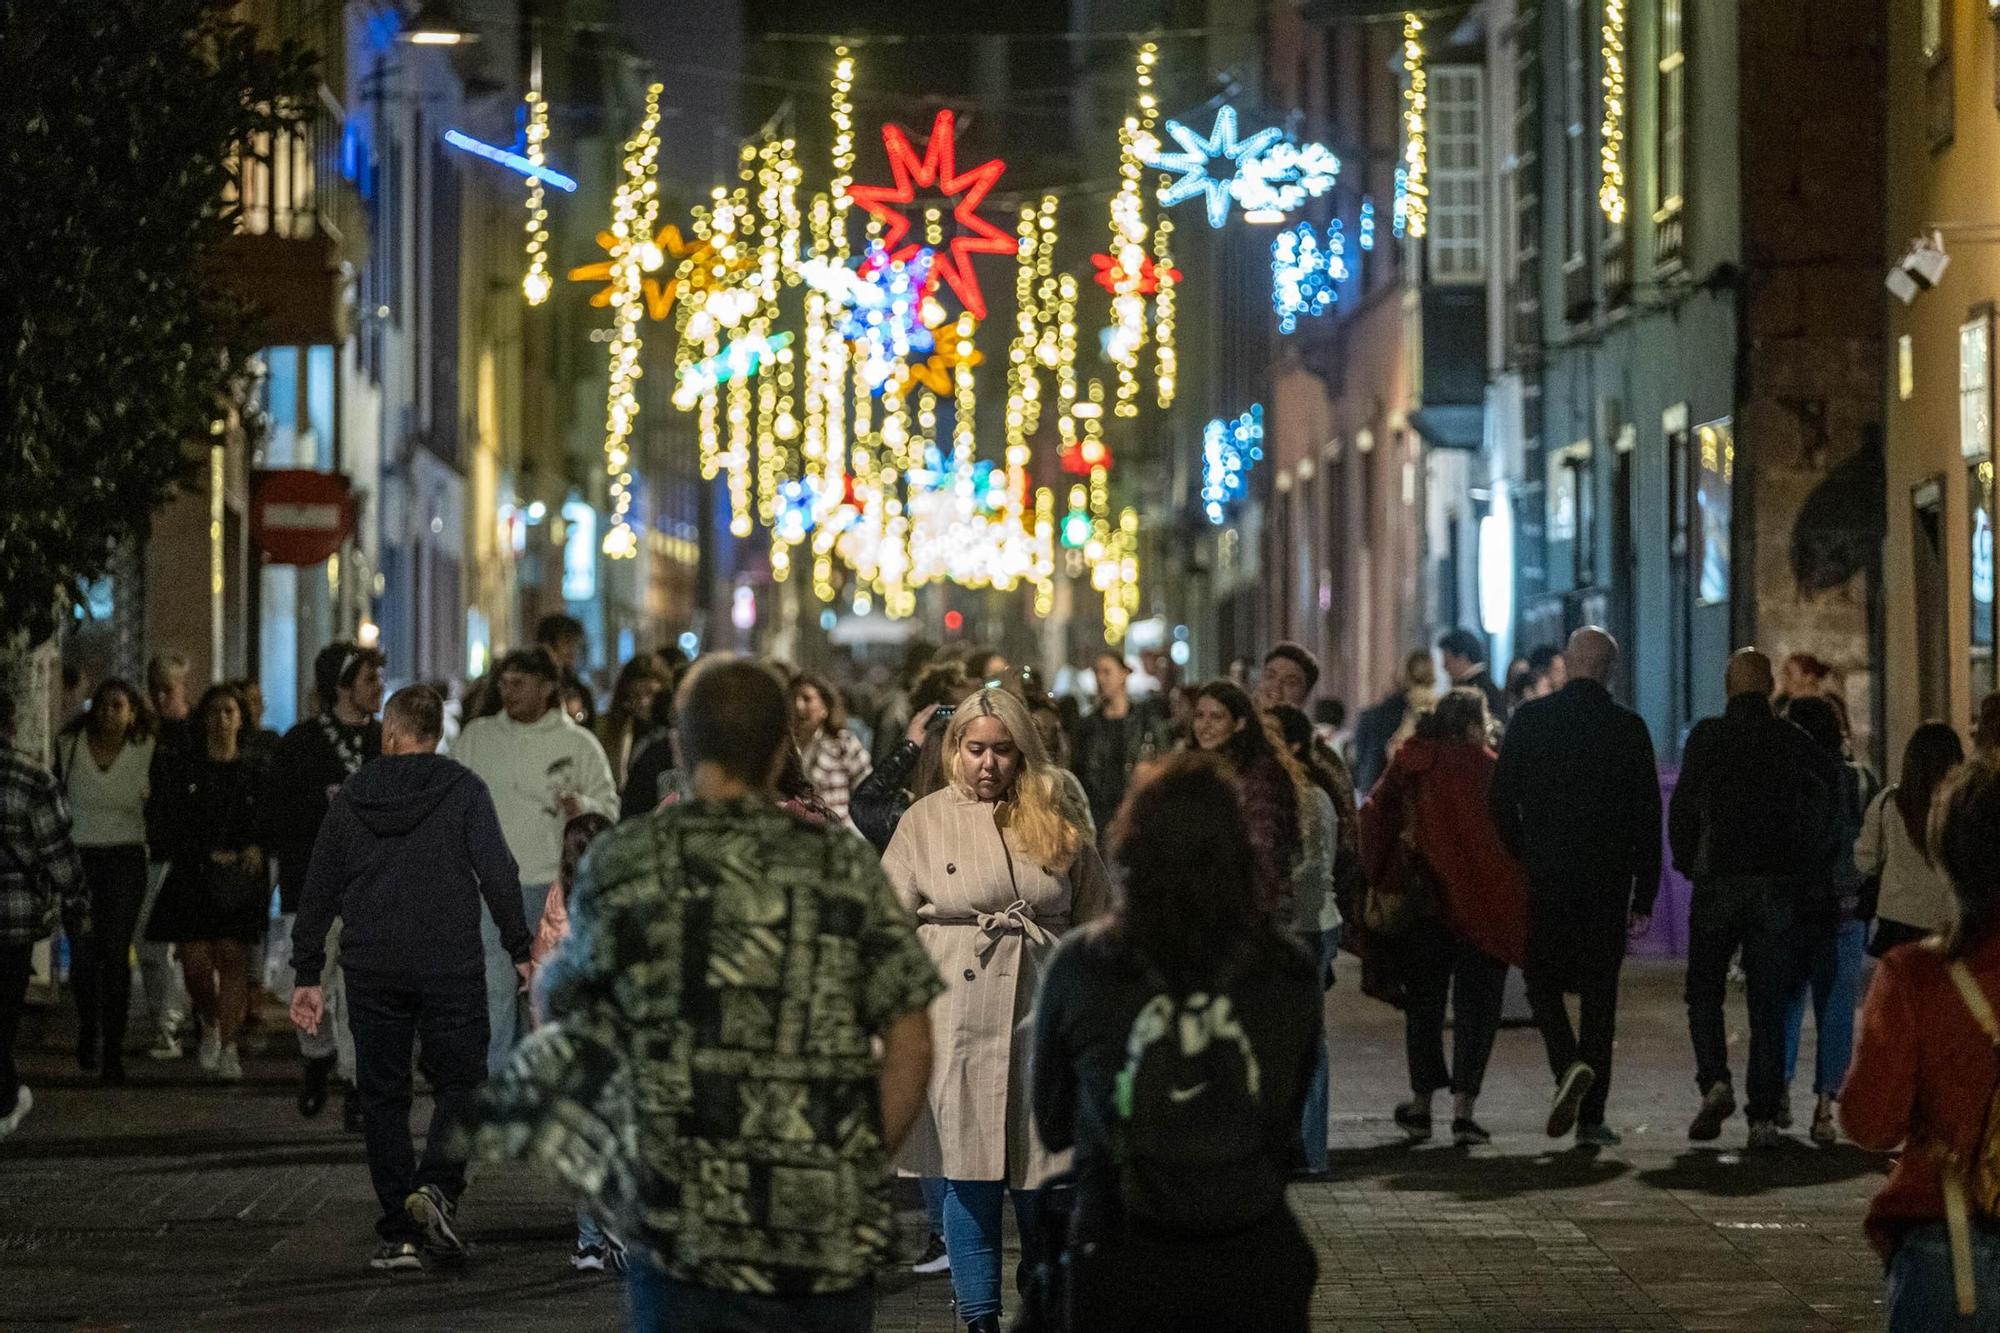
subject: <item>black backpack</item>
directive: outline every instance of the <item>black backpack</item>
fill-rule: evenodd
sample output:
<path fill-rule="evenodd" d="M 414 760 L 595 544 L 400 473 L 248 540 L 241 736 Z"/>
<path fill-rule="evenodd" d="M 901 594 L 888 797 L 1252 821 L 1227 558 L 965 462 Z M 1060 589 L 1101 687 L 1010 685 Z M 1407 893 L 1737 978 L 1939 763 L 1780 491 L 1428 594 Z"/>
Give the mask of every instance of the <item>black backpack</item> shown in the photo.
<path fill-rule="evenodd" d="M 1282 1181 L 1270 1168 L 1264 1137 L 1264 1101 L 1273 1071 L 1263 1071 L 1228 993 L 1234 969 L 1227 970 L 1210 990 L 1178 993 L 1149 965 L 1147 977 L 1156 990 L 1134 1019 L 1126 1042 L 1126 1062 L 1113 1087 L 1114 1144 L 1122 1201 L 1128 1218 L 1177 1233 L 1233 1230 L 1265 1215 L 1276 1200 L 1261 1197 L 1275 1179 L 1277 1200 L 1282 1198 Z"/>

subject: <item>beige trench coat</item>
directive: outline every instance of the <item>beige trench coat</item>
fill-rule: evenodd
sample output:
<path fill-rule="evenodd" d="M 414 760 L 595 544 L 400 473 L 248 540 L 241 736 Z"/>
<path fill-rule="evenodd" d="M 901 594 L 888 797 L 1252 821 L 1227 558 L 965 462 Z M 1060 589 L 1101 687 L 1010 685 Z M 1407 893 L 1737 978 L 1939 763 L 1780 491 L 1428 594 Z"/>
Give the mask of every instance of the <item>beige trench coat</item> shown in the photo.
<path fill-rule="evenodd" d="M 1028 1080 L 1033 1007 L 1042 971 L 1061 934 L 1103 912 L 1108 904 L 1106 872 L 1094 846 L 1086 839 L 1068 873 L 1054 876 L 1022 854 L 995 822 L 995 808 L 952 786 L 919 800 L 904 815 L 885 854 L 884 869 L 901 902 L 918 918 L 918 933 L 947 987 L 930 1008 L 935 1053 L 928 1102 L 898 1160 L 897 1167 L 913 1174 L 963 1180 L 1007 1180 L 1016 1187 L 1032 1187 L 1067 1168 L 1068 1154 L 1049 1154 L 1033 1129 Z"/>

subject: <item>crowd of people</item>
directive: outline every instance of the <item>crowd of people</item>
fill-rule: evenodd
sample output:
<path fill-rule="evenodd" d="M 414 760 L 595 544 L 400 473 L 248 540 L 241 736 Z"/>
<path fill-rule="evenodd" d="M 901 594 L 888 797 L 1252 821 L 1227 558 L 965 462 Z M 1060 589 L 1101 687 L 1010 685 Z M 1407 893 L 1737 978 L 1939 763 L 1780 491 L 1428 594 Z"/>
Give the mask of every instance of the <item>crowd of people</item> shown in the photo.
<path fill-rule="evenodd" d="M 1551 1074 L 1545 1134 L 1606 1151 L 1621 972 L 1631 939 L 1647 934 L 1667 864 L 1691 883 L 1685 994 L 1695 1090 L 1688 1139 L 1715 1141 L 1739 1110 L 1724 1018 L 1737 965 L 1748 1005 L 1747 1148 L 1785 1144 L 1805 1013 L 1817 1028 L 1810 1139 L 1904 1151 L 1868 1222 L 1888 1264 L 1891 1327 L 1921 1329 L 2000 1269 L 2000 1139 L 1987 1143 L 2000 937 L 2000 699 L 1983 709 L 1971 759 L 1950 725 L 1918 727 L 1889 786 L 1856 761 L 1837 679 L 1818 662 L 1741 650 L 1726 665 L 1727 708 L 1691 730 L 1666 795 L 1646 724 L 1612 697 L 1619 645 L 1590 626 L 1492 679 L 1479 635 L 1450 630 L 1345 730 L 1311 653 L 1291 642 L 1207 683 L 1104 649 L 1081 699 L 989 649 L 918 647 L 895 678 L 861 689 L 775 661 L 646 653 L 618 668 L 603 712 L 583 677 L 584 629 L 559 615 L 457 696 L 420 683 L 385 698 L 382 655 L 343 641 L 317 655 L 312 715 L 277 737 L 245 683 L 214 683 L 190 703 L 185 661 L 157 660 L 144 689 L 107 679 L 58 736 L 53 773 L 6 749 L 0 789 L 0 1138 L 33 1108 L 11 1060 L 33 945 L 59 926 L 68 943 L 80 1069 L 123 1084 L 134 948 L 156 1056 L 234 1082 L 269 947 L 288 952 L 300 1114 L 315 1117 L 342 1088 L 347 1128 L 362 1134 L 381 1214 L 372 1266 L 393 1272 L 466 1257 L 456 1218 L 471 1154 L 537 1159 L 578 1192 L 575 1269 L 625 1273 L 640 1328 L 866 1329 L 876 1273 L 895 1256 L 888 1174 L 919 1179 L 932 1232 L 916 1271 L 949 1274 L 958 1314 L 974 1333 L 1001 1327 L 1003 1215 L 1011 1205 L 1023 1249 L 1014 1289 L 1042 1326 L 1306 1328 L 1316 1260 L 1285 1200 L 1289 1183 L 1329 1178 L 1327 996 L 1342 949 L 1357 956 L 1361 991 L 1402 1010 L 1410 1094 L 1388 1113 L 1410 1142 L 1431 1140 L 1443 1094 L 1455 1145 L 1491 1143 L 1477 1110 L 1512 968 L 1520 971 Z M 421 1156 L 410 1134 L 414 1060 L 435 1102 Z"/>

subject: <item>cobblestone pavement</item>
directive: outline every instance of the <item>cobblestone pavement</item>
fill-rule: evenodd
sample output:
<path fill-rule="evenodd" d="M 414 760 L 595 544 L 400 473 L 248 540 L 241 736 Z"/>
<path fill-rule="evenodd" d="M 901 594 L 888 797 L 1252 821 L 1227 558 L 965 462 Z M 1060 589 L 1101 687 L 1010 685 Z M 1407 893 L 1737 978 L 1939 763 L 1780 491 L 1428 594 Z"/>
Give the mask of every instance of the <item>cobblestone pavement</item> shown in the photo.
<path fill-rule="evenodd" d="M 1719 1144 L 1695 1149 L 1684 1137 L 1694 1098 L 1675 967 L 1636 963 L 1628 972 L 1610 1116 L 1625 1145 L 1597 1154 L 1540 1137 L 1548 1076 L 1531 1029 L 1502 1031 L 1479 1116 L 1496 1135 L 1491 1148 L 1405 1147 L 1387 1117 L 1404 1081 L 1399 1021 L 1345 978 L 1329 999 L 1334 1055 L 1334 1182 L 1296 1186 L 1292 1197 L 1321 1256 L 1314 1328 L 1353 1333 L 1415 1333 L 1432 1330 L 1729 1330 L 1733 1333 L 1880 1327 L 1878 1267 L 1858 1228 L 1883 1163 L 1849 1148 L 1817 1151 L 1800 1136 L 1787 1152 L 1744 1159 L 1740 1117 Z M 299 1121 L 292 1103 L 292 1062 L 280 1055 L 250 1061 L 250 1080 L 231 1090 L 197 1084 L 192 1065 L 131 1060 L 134 1085 L 114 1093 L 86 1086 L 46 1024 L 30 1022 L 25 1070 L 38 1096 L 34 1115 L 0 1150 L 0 1330 L 64 1327 L 217 1330 L 611 1328 L 619 1296 L 609 1281 L 571 1276 L 564 1260 L 574 1231 L 570 1207 L 536 1176 L 520 1170 L 484 1170 L 468 1195 L 462 1222 L 479 1251 L 464 1273 L 382 1277 L 365 1271 L 373 1212 L 358 1139 L 341 1133 L 336 1106 L 316 1122 Z M 953 1330 L 948 1281 L 897 1276 L 886 1284 L 877 1326 L 886 1333 Z M 1735 998 L 1732 1045 L 1742 1065 L 1741 998 Z"/>

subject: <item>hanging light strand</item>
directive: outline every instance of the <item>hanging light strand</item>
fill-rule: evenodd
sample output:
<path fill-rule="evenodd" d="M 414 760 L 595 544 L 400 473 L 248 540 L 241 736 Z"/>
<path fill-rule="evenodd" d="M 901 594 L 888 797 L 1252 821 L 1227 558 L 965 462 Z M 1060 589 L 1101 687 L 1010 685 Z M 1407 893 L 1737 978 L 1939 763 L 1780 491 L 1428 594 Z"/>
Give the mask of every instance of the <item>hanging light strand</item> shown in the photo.
<path fill-rule="evenodd" d="M 528 176 L 526 199 L 525 244 L 527 268 L 522 281 L 522 291 L 529 305 L 538 306 L 547 301 L 552 290 L 552 279 L 549 266 L 549 233 L 545 185 L 539 174 Z M 550 133 L 548 105 L 537 86 L 526 92 L 525 155 L 532 166 L 541 167 L 546 163 L 546 141 Z"/>
<path fill-rule="evenodd" d="M 614 558 L 629 558 L 637 554 L 638 542 L 630 523 L 632 468 L 629 444 L 640 407 L 636 391 L 641 374 L 642 322 L 644 316 L 642 247 L 653 243 L 660 205 L 658 189 L 660 100 L 664 86 L 656 82 L 647 88 L 644 117 L 637 132 L 624 146 L 619 183 L 613 199 L 611 280 L 615 325 L 610 351 L 604 448 L 610 515 L 603 549 Z"/>
<path fill-rule="evenodd" d="M 1403 92 L 1405 139 L 1402 187 L 1406 231 L 1411 238 L 1422 239 L 1428 234 L 1428 77 L 1423 39 L 1424 22 L 1416 11 L 1406 11 L 1404 18 L 1403 68 L 1406 78 Z"/>
<path fill-rule="evenodd" d="M 1626 58 L 1626 0 L 1605 0 L 1602 21 L 1603 112 L 1600 141 L 1601 180 L 1598 199 L 1604 216 L 1614 226 L 1622 226 L 1627 212 L 1626 180 L 1624 166 L 1627 83 Z"/>

